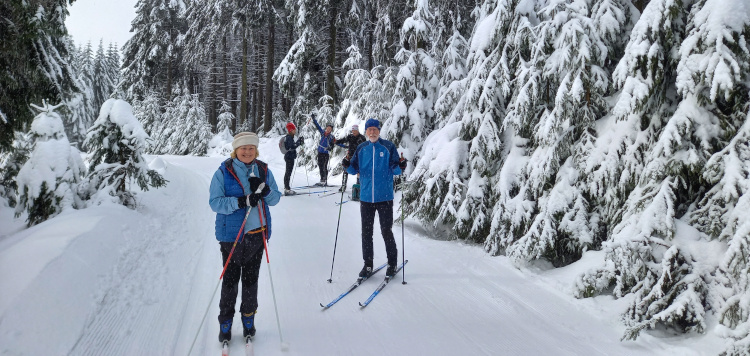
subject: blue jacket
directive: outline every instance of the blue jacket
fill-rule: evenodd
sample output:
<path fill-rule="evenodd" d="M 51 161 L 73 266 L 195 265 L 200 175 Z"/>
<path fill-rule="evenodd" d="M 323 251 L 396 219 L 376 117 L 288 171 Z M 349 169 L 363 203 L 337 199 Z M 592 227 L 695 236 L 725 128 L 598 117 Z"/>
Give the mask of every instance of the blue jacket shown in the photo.
<path fill-rule="evenodd" d="M 285 137 L 284 145 L 287 150 L 284 156 L 285 160 L 292 160 L 296 159 L 297 155 L 296 148 L 300 146 L 303 140 L 300 136 L 295 143 L 294 138 L 291 134 L 287 134 Z"/>
<path fill-rule="evenodd" d="M 350 162 L 350 167 L 346 170 L 350 174 L 360 174 L 360 200 L 364 202 L 374 203 L 393 200 L 393 180 L 392 176 L 401 174 L 401 170 L 399 166 L 399 156 L 395 145 L 391 142 L 381 138 L 374 143 L 366 141 L 358 146 Z"/>
<path fill-rule="evenodd" d="M 223 242 L 234 242 L 238 234 L 248 208 L 239 209 L 237 198 L 251 194 L 249 186 L 250 171 L 256 176 L 261 176 L 257 161 L 248 165 L 235 158 L 223 162 L 213 176 L 210 186 L 209 206 L 216 213 L 215 234 L 217 240 Z M 279 202 L 281 195 L 271 171 L 267 169 L 265 180 L 271 191 L 263 199 L 264 204 L 258 203 L 264 207 L 263 225 L 260 221 L 258 206 L 252 208 L 245 224 L 243 234 L 249 231 L 258 229 L 262 226 L 268 227 L 267 236 L 270 240 L 271 228 L 271 215 L 268 207 L 275 205 Z M 228 162 L 232 162 L 231 167 L 227 167 Z M 267 166 L 262 161 L 261 166 Z"/>
<path fill-rule="evenodd" d="M 329 154 L 329 152 L 333 147 L 335 143 L 335 137 L 331 134 L 326 135 L 324 130 L 319 124 L 316 119 L 313 118 L 313 122 L 321 134 L 321 138 L 317 149 L 319 153 Z"/>

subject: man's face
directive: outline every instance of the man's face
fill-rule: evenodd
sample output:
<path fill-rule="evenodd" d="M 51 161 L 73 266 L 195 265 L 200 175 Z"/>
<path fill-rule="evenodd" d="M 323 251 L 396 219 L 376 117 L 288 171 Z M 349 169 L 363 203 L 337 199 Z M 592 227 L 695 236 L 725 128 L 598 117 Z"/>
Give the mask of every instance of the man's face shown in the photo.
<path fill-rule="evenodd" d="M 332 127 L 330 126 L 326 126 L 325 133 L 327 135 L 331 133 L 332 129 Z"/>
<path fill-rule="evenodd" d="M 359 135 L 359 131 L 357 129 L 353 129 L 351 132 L 354 136 L 358 136 Z"/>
<path fill-rule="evenodd" d="M 375 142 L 379 139 L 379 135 L 380 131 L 379 129 L 373 126 L 366 129 L 366 135 L 370 142 Z"/>

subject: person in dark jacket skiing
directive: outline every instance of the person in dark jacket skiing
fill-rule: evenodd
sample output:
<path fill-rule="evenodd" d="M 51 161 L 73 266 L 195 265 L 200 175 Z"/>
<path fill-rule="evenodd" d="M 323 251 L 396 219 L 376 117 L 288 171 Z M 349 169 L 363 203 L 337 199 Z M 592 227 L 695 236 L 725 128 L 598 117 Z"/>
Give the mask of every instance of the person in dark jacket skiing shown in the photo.
<path fill-rule="evenodd" d="M 216 214 L 215 227 L 215 237 L 219 242 L 225 268 L 223 278 L 219 305 L 220 311 L 218 318 L 220 325 L 219 342 L 231 340 L 231 331 L 240 280 L 242 281 L 242 299 L 240 310 L 244 337 L 255 335 L 254 317 L 259 304 L 257 300 L 259 271 L 264 249 L 264 238 L 271 239 L 271 216 L 269 208 L 279 202 L 281 195 L 272 173 L 268 168 L 267 164 L 257 159 L 259 139 L 255 133 L 242 132 L 234 136 L 232 157 L 223 162 L 213 176 L 209 190 L 209 205 Z"/>
<path fill-rule="evenodd" d="M 328 164 L 330 157 L 330 152 L 336 143 L 336 139 L 331 133 L 333 129 L 332 125 L 328 124 L 324 130 L 317 121 L 313 113 L 312 118 L 313 122 L 321 134 L 321 138 L 317 150 L 318 150 L 317 161 L 319 167 L 320 177 L 321 181 L 315 185 L 320 186 L 327 186 Z"/>
<path fill-rule="evenodd" d="M 304 143 L 303 137 L 299 137 L 295 143 L 294 136 L 296 133 L 296 127 L 293 123 L 289 122 L 286 126 L 288 133 L 285 137 L 284 146 L 287 151 L 284 155 L 284 159 L 286 164 L 286 168 L 284 178 L 284 195 L 294 195 L 295 193 L 290 186 L 290 181 L 295 162 L 297 155 L 296 149 Z"/>
<path fill-rule="evenodd" d="M 357 147 L 352 158 L 343 160 L 342 164 L 347 170 L 349 174 L 360 174 L 362 183 L 360 208 L 362 232 L 362 251 L 364 262 L 364 266 L 359 275 L 361 277 L 369 277 L 373 270 L 373 233 L 375 212 L 379 217 L 381 232 L 384 240 L 388 262 L 386 277 L 392 277 L 396 274 L 397 256 L 397 247 L 392 230 L 393 218 L 393 201 L 394 197 L 393 180 L 393 175 L 400 175 L 407 165 L 407 160 L 399 157 L 396 147 L 392 142 L 380 138 L 380 124 L 378 120 L 371 118 L 366 121 L 365 128 L 365 134 L 368 140 Z"/>
<path fill-rule="evenodd" d="M 357 124 L 353 124 L 351 129 L 351 133 L 341 140 L 345 142 L 345 144 L 338 144 L 342 147 L 347 148 L 347 154 L 345 158 L 350 159 L 353 157 L 355 151 L 358 146 L 366 141 L 365 136 L 360 134 Z M 342 181 L 342 186 L 340 190 L 342 192 L 346 190 L 348 173 L 347 173 L 345 169 L 344 174 Z M 359 175 L 357 176 L 356 187 L 360 186 L 359 185 Z M 353 186 L 352 196 L 354 199 L 355 195 L 354 188 Z"/>

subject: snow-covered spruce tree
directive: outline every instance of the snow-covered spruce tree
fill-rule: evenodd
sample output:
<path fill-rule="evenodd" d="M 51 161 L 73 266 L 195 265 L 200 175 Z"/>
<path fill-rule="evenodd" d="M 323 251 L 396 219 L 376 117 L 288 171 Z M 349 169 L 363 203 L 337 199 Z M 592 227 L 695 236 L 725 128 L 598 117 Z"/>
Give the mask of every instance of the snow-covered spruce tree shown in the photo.
<path fill-rule="evenodd" d="M 110 98 L 123 98 L 125 97 L 124 93 L 120 87 L 122 77 L 120 72 L 121 60 L 119 51 L 116 44 L 109 43 L 106 55 L 105 75 L 107 82 L 111 84 L 111 89 L 108 94 Z M 119 97 L 114 97 L 113 95 L 117 95 Z"/>
<path fill-rule="evenodd" d="M 347 70 L 344 81 L 345 86 L 342 92 L 343 101 L 337 114 L 336 121 L 338 129 L 335 133 L 337 137 L 345 136 L 350 131 L 351 125 L 360 123 L 364 119 L 366 119 L 365 109 L 367 104 L 365 97 L 368 83 L 371 79 L 371 75 L 369 71 L 360 68 L 362 57 L 360 52 L 356 45 L 351 45 L 347 50 L 349 56 L 342 67 Z"/>
<path fill-rule="evenodd" d="M 458 30 L 454 29 L 453 34 L 449 37 L 447 47 L 444 49 L 440 67 L 442 70 L 438 87 L 437 100 L 436 98 L 434 108 L 435 114 L 434 129 L 441 129 L 449 120 L 462 96 L 466 83 L 465 79 L 467 75 L 468 71 L 466 63 L 468 52 L 468 43 Z"/>
<path fill-rule="evenodd" d="M 180 145 L 175 145 L 178 149 L 173 153 L 184 155 L 196 155 L 201 156 L 206 154 L 209 141 L 212 137 L 210 124 L 209 125 L 204 107 L 197 94 L 189 95 L 188 108 L 186 116 L 182 119 L 182 123 L 178 125 L 176 130 L 172 137 Z"/>
<path fill-rule="evenodd" d="M 441 67 L 443 71 L 435 104 L 435 129 L 426 139 L 413 161 L 415 165 L 410 179 L 414 184 L 404 190 L 405 201 L 410 202 L 403 213 L 414 214 L 424 222 L 430 222 L 435 226 L 443 226 L 449 229 L 455 222 L 455 214 L 463 198 L 464 186 L 461 178 L 466 176 L 465 167 L 467 144 L 459 139 L 459 132 L 461 125 L 457 117 L 461 113 L 463 94 L 466 86 L 468 43 L 458 31 L 454 30 L 443 55 Z M 436 162 L 444 163 L 448 166 L 435 166 Z"/>
<path fill-rule="evenodd" d="M 700 181 L 710 185 L 707 192 L 694 204 L 683 219 L 712 238 L 727 241 L 729 247 L 719 267 L 718 280 L 724 285 L 723 302 L 718 306 L 721 323 L 727 328 L 721 333 L 735 341 L 724 353 L 728 355 L 746 355 L 750 347 L 750 298 L 750 287 L 747 279 L 750 230 L 746 222 L 750 187 L 750 149 L 748 142 L 750 138 L 750 103 L 747 99 L 750 93 L 750 51 L 747 40 L 750 36 L 750 10 L 740 11 L 746 4 L 739 1 L 719 2 L 712 0 L 701 0 L 695 5 L 688 27 L 689 33 L 679 50 L 681 56 L 677 72 L 677 87 L 683 98 L 678 111 L 686 114 L 673 117 L 684 142 L 701 143 L 684 159 L 689 166 L 684 169 L 692 174 L 685 182 L 685 188 L 691 188 Z"/>
<path fill-rule="evenodd" d="M 162 114 L 160 106 L 160 99 L 157 93 L 152 91 L 145 96 L 144 100 L 136 103 L 134 103 L 134 114 L 141 124 L 144 129 L 151 139 L 148 140 L 145 152 L 156 153 L 155 149 L 158 144 L 152 140 L 157 137 L 159 132 L 161 132 L 161 124 Z"/>
<path fill-rule="evenodd" d="M 425 223 L 447 229 L 455 238 L 468 239 L 480 242 L 485 240 L 490 226 L 490 213 L 495 200 L 490 179 L 503 159 L 499 120 L 504 114 L 510 79 L 507 60 L 510 49 L 506 42 L 515 9 L 512 1 L 491 1 L 487 0 L 476 12 L 477 22 L 470 42 L 467 66 L 470 70 L 464 82 L 457 84 L 462 94 L 442 128 L 428 137 L 421 150 L 420 157 L 410 178 L 414 182 L 404 195 L 407 201 L 406 214 L 414 214 Z"/>
<path fill-rule="evenodd" d="M 205 110 L 202 104 L 195 94 L 190 94 L 187 88 L 184 88 L 181 95 L 175 97 L 172 102 L 173 106 L 168 106 L 162 121 L 161 133 L 158 138 L 157 147 L 158 151 L 168 154 L 183 155 L 205 155 L 208 142 L 211 137 L 210 126 L 207 121 Z"/>
<path fill-rule="evenodd" d="M 217 118 L 217 134 L 213 136 L 208 145 L 208 155 L 221 156 L 228 156 L 231 152 L 231 146 L 226 146 L 231 143 L 234 137 L 230 128 L 235 118 L 231 111 L 231 107 L 224 99 L 221 103 L 219 111 L 220 113 Z"/>
<path fill-rule="evenodd" d="M 231 111 L 231 106 L 224 100 L 222 100 L 219 110 L 220 114 L 218 116 L 217 131 L 226 137 L 230 137 L 230 142 L 233 136 L 231 128 L 233 122 L 235 118 Z"/>
<path fill-rule="evenodd" d="M 110 74 L 108 68 L 108 64 L 106 54 L 104 50 L 103 40 L 100 40 L 99 45 L 92 61 L 92 74 L 94 86 L 93 87 L 93 105 L 99 109 L 106 99 L 108 99 L 114 88 L 115 84 L 111 82 Z"/>
<path fill-rule="evenodd" d="M 486 73 L 492 75 L 489 88 L 496 92 L 498 98 L 507 98 L 507 114 L 497 106 L 495 115 L 503 118 L 497 130 L 502 129 L 503 145 L 494 149 L 493 153 L 499 165 L 494 171 L 494 177 L 484 189 L 495 199 L 485 213 L 489 231 L 484 242 L 485 249 L 492 254 L 501 254 L 519 236 L 524 233 L 532 215 L 534 206 L 530 192 L 525 190 L 523 170 L 528 160 L 528 147 L 537 118 L 532 113 L 538 111 L 537 94 L 543 86 L 538 82 L 541 74 L 540 64 L 531 61 L 539 56 L 534 56 L 537 36 L 533 26 L 541 22 L 536 15 L 539 4 L 534 0 L 498 2 L 499 11 L 495 16 L 498 20 L 494 31 L 499 37 L 500 46 L 497 54 L 493 55 L 495 63 L 492 67 L 496 70 L 485 69 Z M 471 83 L 469 89 L 477 84 Z"/>
<path fill-rule="evenodd" d="M 433 108 L 437 93 L 438 78 L 436 74 L 436 64 L 431 54 L 433 49 L 429 47 L 433 39 L 433 25 L 434 17 L 430 10 L 428 0 L 415 0 L 415 8 L 411 16 L 404 21 L 400 34 L 402 47 L 395 57 L 400 66 L 397 78 L 397 85 L 392 101 L 392 116 L 383 123 L 381 134 L 400 148 L 400 152 L 408 159 L 413 160 L 427 135 L 433 130 L 434 108 Z"/>
<path fill-rule="evenodd" d="M 63 105 L 52 106 L 43 101 L 42 106 L 30 105 L 39 112 L 32 123 L 30 132 L 33 143 L 33 148 L 28 159 L 19 171 L 16 180 L 19 194 L 15 212 L 16 217 L 20 216 L 24 211 L 28 213 L 27 222 L 28 226 L 36 225 L 58 214 L 62 211 L 69 208 L 77 208 L 81 206 L 81 202 L 76 193 L 77 187 L 80 182 L 85 170 L 79 151 L 70 144 L 65 133 L 61 117 L 54 111 Z"/>
<path fill-rule="evenodd" d="M 278 83 L 280 90 L 286 95 L 294 98 L 294 103 L 290 113 L 290 119 L 295 122 L 306 121 L 306 117 L 311 111 L 315 107 L 316 101 L 306 95 L 300 94 L 313 91 L 318 86 L 312 79 L 312 75 L 305 70 L 314 54 L 317 42 L 317 38 L 312 30 L 304 29 L 287 53 L 285 57 L 274 72 L 273 81 Z M 298 86 L 300 95 L 293 95 L 297 93 Z"/>
<path fill-rule="evenodd" d="M 614 190 L 616 195 L 606 195 L 603 204 L 621 203 L 621 194 L 628 194 L 624 207 L 612 205 L 609 211 L 618 215 L 609 220 L 613 225 L 611 239 L 604 243 L 607 264 L 601 269 L 582 276 L 581 295 L 592 295 L 614 282 L 614 295 L 619 297 L 632 292 L 636 296 L 623 318 L 628 327 L 624 338 L 635 339 L 641 330 L 660 324 L 686 332 L 701 332 L 705 330 L 706 287 L 703 278 L 707 272 L 697 268 L 696 262 L 675 240 L 677 220 L 705 187 L 700 177 L 700 170 L 715 149 L 716 133 L 721 132 L 713 115 L 697 104 L 694 95 L 681 89 L 682 100 L 678 107 L 673 95 L 677 63 L 675 43 L 681 43 L 685 36 L 685 27 L 693 2 L 662 0 L 649 3 L 634 29 L 626 51 L 615 72 L 615 80 L 623 89 L 613 114 L 619 121 L 612 125 L 618 137 L 606 145 L 613 149 L 612 144 L 622 145 L 623 150 L 607 158 L 606 167 L 592 171 L 597 189 Z M 600 139 L 612 139 L 611 135 L 602 135 Z M 613 167 L 612 163 L 619 163 L 622 167 Z M 622 153 L 634 154 L 632 159 Z M 660 50 L 648 49 L 657 45 Z"/>
<path fill-rule="evenodd" d="M 136 208 L 135 192 L 131 191 L 127 180 L 133 180 L 143 190 L 148 190 L 149 186 L 158 188 L 163 186 L 168 182 L 158 173 L 148 168 L 143 156 L 145 146 L 148 136 L 141 125 L 132 113 L 132 107 L 126 102 L 120 99 L 108 99 L 103 105 L 98 118 L 89 130 L 85 145 L 91 148 L 92 155 L 90 172 L 87 178 L 87 189 L 86 194 L 95 205 L 108 201 L 124 205 L 132 209 Z"/>
<path fill-rule="evenodd" d="M 158 126 L 158 131 L 155 137 L 153 137 L 154 147 L 154 153 L 165 154 L 177 154 L 179 145 L 179 138 L 176 132 L 181 129 L 179 126 L 184 123 L 184 118 L 186 118 L 189 108 L 189 103 L 191 99 L 190 93 L 185 89 L 174 88 L 172 94 L 172 100 L 166 102 L 164 112 L 163 110 L 161 121 Z"/>
<path fill-rule="evenodd" d="M 4 153 L 0 153 L 0 197 L 5 198 L 9 207 L 15 207 L 17 203 L 17 191 L 18 186 L 16 180 L 18 173 L 25 162 L 27 161 L 32 149 L 32 144 L 31 133 L 16 132 L 13 144 L 10 150 Z"/>
<path fill-rule="evenodd" d="M 724 130 L 717 130 L 710 139 L 715 139 L 722 143 L 722 148 L 709 159 L 701 177 L 713 186 L 688 215 L 688 221 L 697 228 L 712 237 L 725 240 L 734 235 L 737 224 L 726 217 L 732 212 L 739 197 L 747 192 L 748 186 L 741 179 L 747 175 L 742 171 L 742 128 L 747 125 L 748 100 L 750 69 L 750 50 L 747 45 L 747 40 L 750 36 L 750 13 L 724 10 L 732 8 L 732 3 L 714 7 L 715 1 L 702 0 L 698 5 L 700 9 L 693 18 L 690 32 L 681 49 L 681 60 L 678 66 L 678 89 L 692 100 L 686 102 L 698 107 L 685 107 L 694 110 L 703 109 Z"/>
<path fill-rule="evenodd" d="M 728 217 L 736 227 L 735 232 L 729 241 L 728 248 L 720 267 L 719 280 L 724 288 L 724 303 L 718 310 L 720 325 L 717 329 L 718 333 L 732 341 L 721 355 L 726 356 L 746 356 L 750 347 L 750 264 L 747 259 L 750 248 L 750 222 L 747 218 L 747 213 L 750 209 L 750 193 L 747 193 L 748 179 L 750 172 L 750 119 L 749 116 L 741 133 L 742 141 L 733 142 L 741 152 L 745 192 L 737 201 L 735 208 Z"/>
<path fill-rule="evenodd" d="M 64 103 L 67 110 L 62 116 L 67 136 L 71 142 L 75 143 L 77 147 L 81 147 L 86 136 L 86 132 L 97 115 L 99 107 L 93 105 L 93 88 L 95 84 L 93 75 L 92 58 L 91 59 L 92 51 L 90 43 L 83 47 L 76 49 L 72 44 L 72 39 L 68 38 L 70 45 L 70 50 L 68 58 L 73 72 L 74 78 L 80 91 L 67 93 L 64 97 Z"/>
<path fill-rule="evenodd" d="M 44 99 L 59 102 L 68 101 L 66 96 L 80 91 L 75 80 L 72 68 L 69 64 L 68 53 L 70 49 L 65 22 L 69 0 L 49 0 L 45 1 L 4 1 L 0 3 L 2 43 L 0 47 L 0 151 L 6 151 L 11 147 L 15 131 L 26 131 L 36 115 L 29 108 L 29 103 L 39 103 Z"/>
<path fill-rule="evenodd" d="M 136 16 L 131 23 L 131 31 L 134 35 L 122 46 L 122 89 L 128 99 L 141 99 L 151 90 L 163 92 L 166 97 L 172 92 L 172 83 L 178 83 L 179 73 L 176 67 L 181 55 L 181 46 L 180 36 L 186 26 L 184 16 L 186 6 L 184 0 L 139 0 L 136 5 Z"/>
<path fill-rule="evenodd" d="M 536 213 L 526 232 L 508 248 L 507 254 L 518 262 L 544 258 L 556 265 L 564 265 L 579 259 L 582 251 L 594 243 L 594 235 L 589 218 L 590 203 L 579 187 L 583 178 L 573 153 L 582 151 L 576 148 L 584 134 L 592 129 L 594 121 L 603 116 L 607 108 L 604 98 L 609 86 L 608 74 L 603 67 L 607 54 L 607 46 L 598 34 L 597 25 L 591 17 L 592 0 L 558 0 L 549 2 L 538 12 L 543 20 L 537 27 L 536 49 L 531 62 L 541 67 L 541 77 L 536 74 L 530 77 L 533 81 L 540 78 L 544 86 L 526 94 L 538 96 L 531 101 L 537 103 L 538 111 L 525 111 L 529 114 L 539 117 L 530 146 L 531 152 L 523 172 L 524 179 L 522 188 L 536 204 Z"/>

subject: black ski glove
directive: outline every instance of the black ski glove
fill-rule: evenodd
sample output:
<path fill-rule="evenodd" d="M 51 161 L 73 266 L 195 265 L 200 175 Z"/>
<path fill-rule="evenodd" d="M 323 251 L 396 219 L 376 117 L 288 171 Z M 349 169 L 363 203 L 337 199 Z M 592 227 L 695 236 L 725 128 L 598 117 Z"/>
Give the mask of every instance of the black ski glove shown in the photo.
<path fill-rule="evenodd" d="M 349 167 L 350 165 L 350 160 L 348 158 L 344 158 L 341 163 L 342 165 L 345 169 Z"/>
<path fill-rule="evenodd" d="M 249 179 L 250 189 L 251 193 L 255 193 L 258 189 L 258 188 L 262 182 L 263 184 L 263 179 L 259 177 L 250 177 Z"/>
<path fill-rule="evenodd" d="M 304 144 L 304 139 L 303 137 L 299 137 L 297 141 L 297 145 L 300 146 Z"/>
<path fill-rule="evenodd" d="M 402 158 L 399 163 L 399 167 L 403 170 L 406 169 L 408 160 L 404 158 Z"/>
<path fill-rule="evenodd" d="M 248 203 L 251 207 L 255 207 L 257 206 L 260 199 L 262 199 L 262 197 L 260 193 L 254 193 L 247 196 Z"/>
<path fill-rule="evenodd" d="M 262 197 L 266 197 L 269 193 L 270 195 L 270 189 L 268 185 L 266 184 L 264 184 L 262 189 L 261 190 L 260 194 Z"/>

